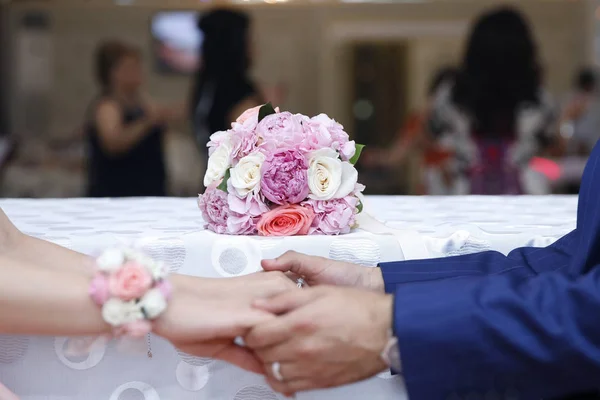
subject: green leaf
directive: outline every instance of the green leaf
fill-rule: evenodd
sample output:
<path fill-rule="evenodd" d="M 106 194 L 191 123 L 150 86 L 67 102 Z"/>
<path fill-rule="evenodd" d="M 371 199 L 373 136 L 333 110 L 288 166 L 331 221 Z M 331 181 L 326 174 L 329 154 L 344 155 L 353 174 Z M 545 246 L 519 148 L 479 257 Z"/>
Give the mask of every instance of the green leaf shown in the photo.
<path fill-rule="evenodd" d="M 223 191 L 227 193 L 228 189 L 227 188 L 227 183 L 231 176 L 230 169 L 228 169 L 225 174 L 221 184 L 216 188 Z"/>
<path fill-rule="evenodd" d="M 270 102 L 264 105 L 259 109 L 258 122 L 261 122 L 266 116 L 271 115 L 276 113 L 275 110 Z"/>
<path fill-rule="evenodd" d="M 356 150 L 354 156 L 348 161 L 353 165 L 355 165 L 358 161 L 365 146 L 365 145 L 360 144 L 356 144 Z"/>
<path fill-rule="evenodd" d="M 364 207 L 362 202 L 359 199 L 357 206 L 357 208 L 358 214 L 362 213 Z"/>

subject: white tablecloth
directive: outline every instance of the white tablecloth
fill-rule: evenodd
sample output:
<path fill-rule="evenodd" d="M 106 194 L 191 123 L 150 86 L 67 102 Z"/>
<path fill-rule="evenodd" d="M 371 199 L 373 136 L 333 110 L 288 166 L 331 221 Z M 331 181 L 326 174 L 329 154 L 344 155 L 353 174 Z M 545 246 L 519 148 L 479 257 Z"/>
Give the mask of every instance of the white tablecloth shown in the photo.
<path fill-rule="evenodd" d="M 401 260 L 412 248 L 409 237 L 381 236 L 359 231 L 342 237 L 319 237 L 268 239 L 218 236 L 202 230 L 202 221 L 194 199 L 138 199 L 108 200 L 73 199 L 69 200 L 2 200 L 0 205 L 20 229 L 27 233 L 88 254 L 104 247 L 119 244 L 133 244 L 141 246 L 154 256 L 168 262 L 174 272 L 211 277 L 235 276 L 257 271 L 261 257 L 274 257 L 291 248 L 313 254 L 351 261 L 371 266 L 383 261 Z M 100 345 L 85 358 L 70 358 L 64 352 L 66 338 L 51 338 L 0 336 L 0 380 L 26 400 L 178 400 L 197 399 L 270 400 L 282 398 L 269 390 L 262 377 L 247 373 L 225 363 L 181 354 L 159 338 L 152 338 L 153 358 L 119 352 L 111 345 Z M 418 232 L 430 256 L 443 256 L 492 249 L 505 253 L 518 246 L 545 246 L 576 227 L 576 197 L 458 197 L 446 198 L 424 197 L 369 197 L 365 210 L 391 228 Z M 402 379 L 385 373 L 368 381 L 338 389 L 299 394 L 298 399 L 406 399 Z"/>

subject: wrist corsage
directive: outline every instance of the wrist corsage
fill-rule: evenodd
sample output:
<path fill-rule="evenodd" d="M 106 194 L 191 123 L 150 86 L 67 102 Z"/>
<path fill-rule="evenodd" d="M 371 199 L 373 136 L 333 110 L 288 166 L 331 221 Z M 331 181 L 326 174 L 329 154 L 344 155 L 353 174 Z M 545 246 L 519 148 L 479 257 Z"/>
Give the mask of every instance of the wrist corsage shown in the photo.
<path fill-rule="evenodd" d="M 102 316 L 105 322 L 113 327 L 116 336 L 124 335 L 134 337 L 142 337 L 152 331 L 151 321 L 156 319 L 165 311 L 172 292 L 171 286 L 167 278 L 168 272 L 164 264 L 156 261 L 137 250 L 125 249 L 108 249 L 96 259 L 97 272 L 90 285 L 90 295 L 92 299 L 102 310 Z"/>

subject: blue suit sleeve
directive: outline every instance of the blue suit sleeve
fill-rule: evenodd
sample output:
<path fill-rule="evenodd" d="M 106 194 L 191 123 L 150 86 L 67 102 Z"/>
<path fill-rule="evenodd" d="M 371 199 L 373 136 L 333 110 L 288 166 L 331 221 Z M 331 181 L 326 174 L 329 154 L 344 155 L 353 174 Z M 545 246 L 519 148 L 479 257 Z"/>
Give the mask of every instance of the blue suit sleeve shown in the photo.
<path fill-rule="evenodd" d="M 396 262 L 380 264 L 387 293 L 393 293 L 398 285 L 408 283 L 453 279 L 461 277 L 479 277 L 490 275 L 508 273 L 523 277 L 542 272 L 559 270 L 568 266 L 571 260 L 577 241 L 577 231 L 573 231 L 546 248 L 525 247 L 514 250 L 507 256 L 493 251 L 445 258 Z"/>
<path fill-rule="evenodd" d="M 596 266 L 588 274 L 577 277 L 558 272 L 550 272 L 526 279 L 510 274 L 480 278 L 466 277 L 450 280 L 398 286 L 395 294 L 394 329 L 399 341 L 403 372 L 411 400 L 445 399 L 452 396 L 462 398 L 481 398 L 486 395 L 527 399 L 554 398 L 572 394 L 597 390 L 600 386 L 600 326 L 598 319 L 600 307 L 600 266 Z"/>

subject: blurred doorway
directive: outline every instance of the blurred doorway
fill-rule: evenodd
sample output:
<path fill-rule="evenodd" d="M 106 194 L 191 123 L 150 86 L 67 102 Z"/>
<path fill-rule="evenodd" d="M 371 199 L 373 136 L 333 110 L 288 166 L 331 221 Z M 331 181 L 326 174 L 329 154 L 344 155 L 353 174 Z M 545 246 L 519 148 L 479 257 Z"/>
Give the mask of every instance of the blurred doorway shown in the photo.
<path fill-rule="evenodd" d="M 352 125 L 350 129 L 353 133 L 356 141 L 370 147 L 384 147 L 389 145 L 408 112 L 407 98 L 409 73 L 408 62 L 408 54 L 409 48 L 407 40 L 388 42 L 355 43 L 351 45 L 350 52 L 352 61 L 350 79 L 351 94 L 348 100 L 348 109 L 352 110 Z M 408 193 L 406 174 L 398 174 L 393 171 L 372 171 L 362 170 L 363 177 L 370 193 L 383 194 L 389 194 Z"/>
<path fill-rule="evenodd" d="M 408 78 L 407 57 L 408 47 L 406 41 L 391 43 L 367 43 L 352 45 L 352 72 L 351 76 L 353 92 L 348 107 L 352 110 L 353 124 L 351 128 L 358 142 L 368 145 L 375 145 L 379 146 L 389 144 L 390 134 L 396 131 L 407 113 L 407 82 Z"/>
<path fill-rule="evenodd" d="M 463 39 L 468 32 L 469 21 L 391 21 L 357 20 L 331 22 L 324 33 L 320 72 L 320 98 L 319 109 L 340 121 L 347 129 L 353 139 L 374 146 L 389 146 L 396 136 L 405 116 L 410 112 L 421 110 L 425 102 L 427 86 L 432 73 L 440 67 L 454 63 L 460 56 Z M 418 172 L 413 166 L 417 166 L 416 157 L 407 166 L 401 166 L 394 171 L 367 171 L 361 168 L 361 182 L 366 183 L 369 194 L 412 194 L 419 179 Z"/>

